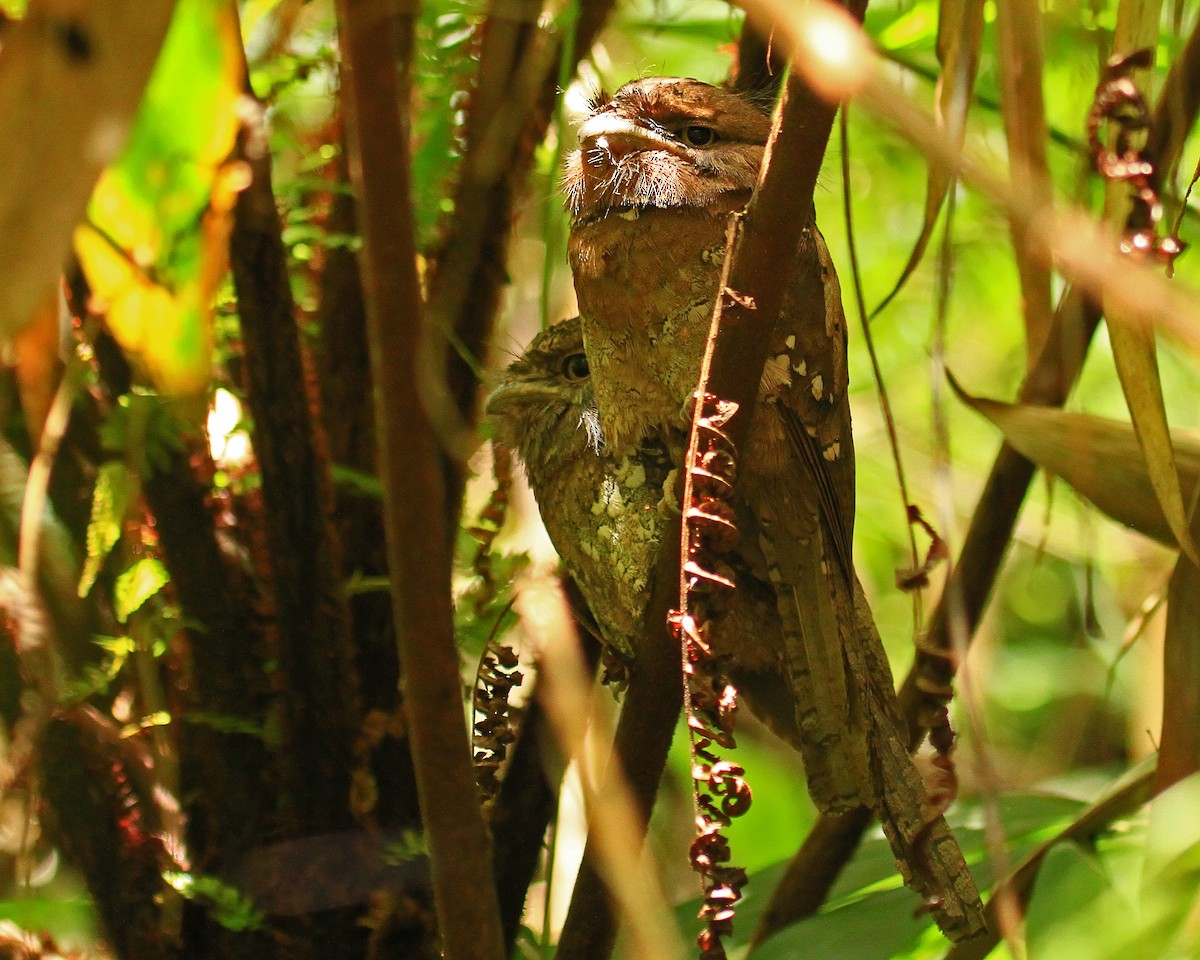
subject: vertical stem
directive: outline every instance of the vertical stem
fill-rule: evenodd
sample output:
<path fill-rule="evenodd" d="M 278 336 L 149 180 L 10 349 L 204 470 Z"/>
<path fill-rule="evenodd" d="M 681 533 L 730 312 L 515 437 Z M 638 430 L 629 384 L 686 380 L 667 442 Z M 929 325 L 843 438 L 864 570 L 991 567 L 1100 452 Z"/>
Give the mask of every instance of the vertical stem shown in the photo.
<path fill-rule="evenodd" d="M 478 801 L 464 719 L 458 655 L 454 640 L 450 588 L 451 532 L 447 528 L 447 476 L 442 454 L 418 396 L 414 364 L 422 331 L 422 303 L 416 265 L 411 195 L 408 111 L 415 11 L 396 0 L 337 0 L 343 59 L 342 83 L 351 176 L 356 192 L 364 246 L 361 261 L 367 307 L 367 324 L 393 608 L 397 631 L 404 697 L 420 800 L 428 836 L 432 879 L 445 957 L 449 960 L 501 960 L 503 952 L 489 841 Z"/>

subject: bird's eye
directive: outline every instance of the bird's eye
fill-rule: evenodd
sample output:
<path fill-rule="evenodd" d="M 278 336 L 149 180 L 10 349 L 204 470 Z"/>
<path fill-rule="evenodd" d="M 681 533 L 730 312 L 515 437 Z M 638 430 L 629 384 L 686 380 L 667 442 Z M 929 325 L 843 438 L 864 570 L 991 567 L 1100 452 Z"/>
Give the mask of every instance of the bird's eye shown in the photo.
<path fill-rule="evenodd" d="M 719 139 L 719 135 L 710 127 L 699 125 L 686 126 L 682 131 L 682 137 L 690 146 L 701 147 L 712 145 Z"/>
<path fill-rule="evenodd" d="M 577 382 L 585 380 L 590 376 L 590 370 L 588 361 L 585 353 L 575 353 L 564 358 L 561 368 L 564 375 L 568 381 Z"/>

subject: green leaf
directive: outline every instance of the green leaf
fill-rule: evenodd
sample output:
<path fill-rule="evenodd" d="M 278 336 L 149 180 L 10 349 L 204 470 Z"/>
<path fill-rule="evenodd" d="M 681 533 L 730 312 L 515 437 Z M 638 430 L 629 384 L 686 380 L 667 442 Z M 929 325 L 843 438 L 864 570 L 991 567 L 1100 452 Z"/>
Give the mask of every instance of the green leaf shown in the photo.
<path fill-rule="evenodd" d="M 247 895 L 215 877 L 183 872 L 166 872 L 163 878 L 185 898 L 208 906 L 213 918 L 226 929 L 237 932 L 262 928 L 265 916 Z"/>
<path fill-rule="evenodd" d="M 1115 892 L 1096 856 L 1073 844 L 1062 844 L 1048 851 L 1038 876 L 1026 917 L 1026 932 L 1029 960 L 1041 958 L 1073 958 L 1094 957 L 1095 944 L 1078 938 L 1079 929 L 1070 921 L 1096 899 L 1111 900 Z M 1120 911 L 1128 917 L 1129 904 Z"/>
<path fill-rule="evenodd" d="M 383 495 L 382 484 L 378 477 L 374 475 L 343 464 L 332 464 L 331 469 L 331 478 L 335 486 L 343 490 L 382 501 Z"/>
<path fill-rule="evenodd" d="M 937 36 L 939 20 L 935 7 L 938 6 L 931 0 L 921 0 L 904 13 L 895 19 L 878 34 L 878 42 L 883 48 L 892 49 L 926 42 Z"/>
<path fill-rule="evenodd" d="M 114 587 L 114 597 L 115 613 L 120 621 L 124 622 L 149 599 L 161 590 L 169 580 L 168 571 L 158 559 L 151 557 L 144 557 L 137 561 L 119 576 Z"/>
<path fill-rule="evenodd" d="M 755 960 L 780 960 L 812 956 L 835 956 L 842 960 L 886 960 L 901 956 L 940 956 L 946 947 L 928 914 L 913 917 L 920 900 L 902 885 L 889 844 L 878 830 L 869 833 L 838 879 L 825 906 L 817 914 L 770 937 L 752 955 Z M 1068 826 L 1085 807 L 1081 800 L 1050 793 L 1003 795 L 998 800 L 1010 861 L 1017 862 L 1036 849 L 1038 844 Z M 984 829 L 984 815 L 977 801 L 956 804 L 946 816 L 981 888 L 992 882 L 990 856 Z M 784 862 L 753 872 L 737 911 L 731 948 L 748 942 L 788 864 Z M 695 925 L 700 900 L 693 900 L 679 907 L 677 914 L 685 929 Z M 747 776 L 755 787 L 761 764 L 747 763 Z M 927 939 L 938 946 L 924 950 Z M 743 820 L 754 816 L 754 809 Z"/>
<path fill-rule="evenodd" d="M 128 508 L 133 488 L 126 465 L 122 462 L 113 461 L 104 464 L 99 470 L 93 492 L 92 509 L 86 536 L 86 546 L 87 554 L 77 591 L 79 597 L 86 597 L 93 586 L 105 559 L 120 538 L 122 523 Z"/>

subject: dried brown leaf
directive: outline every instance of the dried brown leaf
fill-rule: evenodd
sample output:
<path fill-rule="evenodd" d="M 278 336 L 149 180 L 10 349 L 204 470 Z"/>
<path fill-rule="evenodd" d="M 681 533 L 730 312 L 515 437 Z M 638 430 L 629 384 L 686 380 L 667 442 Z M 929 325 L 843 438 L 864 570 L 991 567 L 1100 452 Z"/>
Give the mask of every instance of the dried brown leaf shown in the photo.
<path fill-rule="evenodd" d="M 1109 517 L 1163 543 L 1174 545 L 1178 542 L 1156 496 L 1149 469 L 1132 424 L 1056 408 L 1019 405 L 971 397 L 952 379 L 952 385 L 962 400 L 997 426 L 1015 450 L 1065 481 Z M 1174 440 L 1182 487 L 1190 501 L 1200 479 L 1200 435 L 1176 431 Z"/>

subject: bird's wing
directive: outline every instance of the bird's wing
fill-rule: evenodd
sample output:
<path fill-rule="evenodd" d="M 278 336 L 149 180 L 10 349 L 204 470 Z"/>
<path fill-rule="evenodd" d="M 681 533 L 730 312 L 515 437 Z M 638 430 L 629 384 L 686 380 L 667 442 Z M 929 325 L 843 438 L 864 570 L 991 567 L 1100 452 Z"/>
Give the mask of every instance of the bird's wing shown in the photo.
<path fill-rule="evenodd" d="M 885 651 L 853 566 L 854 462 L 845 362 L 846 336 L 837 277 L 819 234 L 813 227 L 802 240 L 779 328 L 778 346 L 793 376 L 759 416 L 776 418 L 777 425 L 763 428 L 767 436 L 774 432 L 784 448 L 774 463 L 776 488 L 748 492 L 759 518 L 763 551 L 776 584 L 785 645 L 794 679 L 807 670 L 808 678 L 794 687 L 802 731 L 824 738 L 820 745 L 835 754 L 834 766 L 854 777 L 834 780 L 832 791 L 820 782 L 812 784 L 815 799 L 835 810 L 851 799 L 876 809 L 908 883 L 926 898 L 943 929 L 956 940 L 982 929 L 982 908 L 960 850 L 941 817 L 927 814 L 928 790 L 907 749 L 906 736 Z M 822 299 L 801 295 L 816 288 L 824 290 Z"/>

